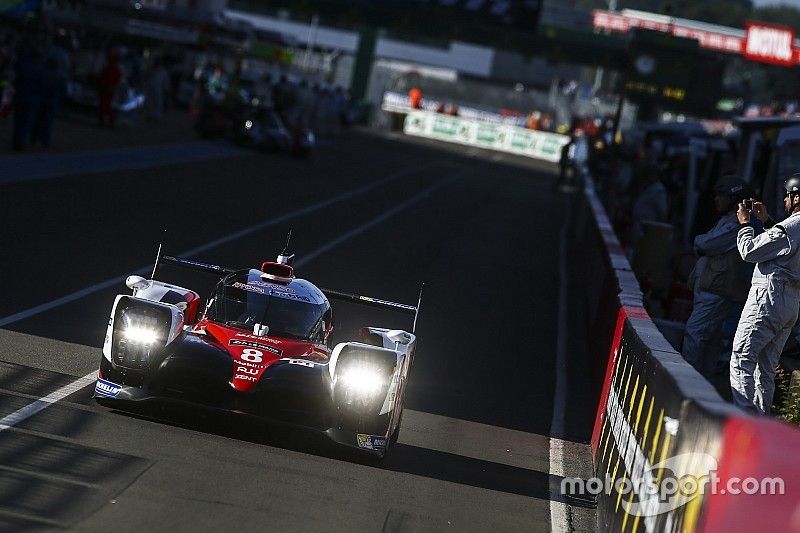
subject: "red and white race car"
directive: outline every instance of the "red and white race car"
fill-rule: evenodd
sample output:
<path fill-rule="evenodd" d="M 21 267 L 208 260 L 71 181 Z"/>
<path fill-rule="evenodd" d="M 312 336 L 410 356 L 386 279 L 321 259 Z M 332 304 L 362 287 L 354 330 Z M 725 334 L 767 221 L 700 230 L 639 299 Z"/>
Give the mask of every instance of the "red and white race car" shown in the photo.
<path fill-rule="evenodd" d="M 133 295 L 117 295 L 111 312 L 94 397 L 101 404 L 124 410 L 141 402 L 169 402 L 252 416 L 268 422 L 283 423 L 322 432 L 338 443 L 357 448 L 382 458 L 399 435 L 407 379 L 416 348 L 416 335 L 402 330 L 373 327 L 362 328 L 360 341 L 340 343 L 331 350 L 329 341 L 333 327 L 330 297 L 413 314 L 415 323 L 418 306 L 409 305 L 319 288 L 307 280 L 295 278 L 290 256 L 281 255 L 276 262 L 264 262 L 259 269 L 234 269 L 166 255 L 162 262 L 214 274 L 221 278 L 203 305 L 201 297 L 194 291 L 152 279 L 130 276 L 126 283 Z"/>

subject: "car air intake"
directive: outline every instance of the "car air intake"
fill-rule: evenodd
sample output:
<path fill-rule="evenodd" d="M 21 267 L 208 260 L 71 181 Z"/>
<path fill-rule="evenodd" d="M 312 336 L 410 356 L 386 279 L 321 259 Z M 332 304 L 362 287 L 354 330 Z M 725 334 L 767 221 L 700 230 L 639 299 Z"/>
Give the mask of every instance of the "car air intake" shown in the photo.
<path fill-rule="evenodd" d="M 294 276 L 293 268 L 287 264 L 268 261 L 262 264 L 261 269 L 264 277 L 271 280 L 285 283 L 289 283 Z"/>

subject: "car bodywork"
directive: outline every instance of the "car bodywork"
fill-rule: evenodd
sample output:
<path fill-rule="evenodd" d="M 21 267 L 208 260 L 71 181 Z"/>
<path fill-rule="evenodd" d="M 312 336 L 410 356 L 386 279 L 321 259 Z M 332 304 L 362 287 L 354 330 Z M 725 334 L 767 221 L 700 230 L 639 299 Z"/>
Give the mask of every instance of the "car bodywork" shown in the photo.
<path fill-rule="evenodd" d="M 329 297 L 416 314 L 418 307 L 319 288 L 307 280 L 295 278 L 292 267 L 282 262 L 265 262 L 260 269 L 232 269 L 179 258 L 166 257 L 161 260 L 218 275 L 221 279 L 201 310 L 201 297 L 192 290 L 152 279 L 130 276 L 127 282 L 134 294 L 116 296 L 107 328 L 95 391 L 97 403 L 124 410 L 143 402 L 165 402 L 250 416 L 271 423 L 282 423 L 323 433 L 336 442 L 382 458 L 399 434 L 405 390 L 416 347 L 416 335 L 405 331 L 376 327 L 362 328 L 359 341 L 339 343 L 331 349 L 328 343 L 333 326 Z"/>

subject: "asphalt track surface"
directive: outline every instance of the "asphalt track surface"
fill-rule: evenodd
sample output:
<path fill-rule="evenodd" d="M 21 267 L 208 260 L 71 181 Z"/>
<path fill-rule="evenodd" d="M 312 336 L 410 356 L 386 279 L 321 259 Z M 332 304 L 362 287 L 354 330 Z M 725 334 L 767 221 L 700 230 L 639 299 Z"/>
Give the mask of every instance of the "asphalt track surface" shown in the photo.
<path fill-rule="evenodd" d="M 543 531 L 553 528 L 593 532 L 595 519 L 591 502 L 565 499 L 557 492 L 562 475 L 590 476 L 589 439 L 593 415 L 582 350 L 573 347 L 569 323 L 578 319 L 569 309 L 558 260 L 571 203 L 566 195 L 553 192 L 554 167 L 516 157 L 353 130 L 319 149 L 310 160 L 251 153 L 144 169 L 67 175 L 0 185 L 0 420 L 96 369 L 113 296 L 125 292 L 123 277 L 152 263 L 158 241 L 172 254 L 191 252 L 195 258 L 234 267 L 256 266 L 280 252 L 289 227 L 293 230 L 291 251 L 298 255 L 297 274 L 323 286 L 414 304 L 421 281 L 426 287 L 418 325 L 418 350 L 410 379 L 399 443 L 381 463 L 338 448 L 310 435 L 183 411 L 121 413 L 96 405 L 89 385 L 6 429 L 0 423 L 0 530 L 163 531 Z M 365 324 L 411 329 L 407 316 L 334 302 L 335 342 L 348 340 Z M 207 293 L 214 279 L 163 267 L 157 277 Z M 562 428 L 553 438 L 565 447 L 563 468 L 553 473 L 550 428 Z M 559 364 L 566 375 L 565 405 L 553 404 Z M 567 343 L 559 360 L 559 334 Z"/>

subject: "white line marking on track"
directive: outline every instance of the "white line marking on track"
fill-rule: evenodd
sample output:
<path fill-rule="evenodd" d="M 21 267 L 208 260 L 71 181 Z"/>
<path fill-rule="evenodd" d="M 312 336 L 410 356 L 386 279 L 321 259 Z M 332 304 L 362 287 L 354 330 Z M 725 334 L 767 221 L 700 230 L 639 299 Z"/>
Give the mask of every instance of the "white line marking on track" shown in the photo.
<path fill-rule="evenodd" d="M 327 199 L 245 228 L 192 249 L 176 254 L 182 257 L 190 258 L 221 245 L 231 242 L 253 233 L 303 215 L 322 209 L 365 193 L 409 174 L 415 173 L 430 167 L 443 166 L 450 166 L 448 163 L 437 163 L 421 165 L 397 171 L 381 179 L 345 192 Z M 23 320 L 103 290 L 118 284 L 126 279 L 126 275 L 112 278 L 53 300 L 13 314 L 0 319 L 0 327 Z M 131 270 L 130 274 L 150 273 L 153 265 L 148 265 Z"/>
<path fill-rule="evenodd" d="M 448 184 L 457 178 L 457 174 L 438 181 L 405 201 L 384 212 L 375 218 L 329 242 L 295 262 L 295 267 L 300 267 L 328 251 L 350 239 L 385 221 L 411 205 L 426 197 L 436 190 Z"/>
<path fill-rule="evenodd" d="M 560 230 L 558 325 L 555 368 L 555 383 L 553 399 L 553 408 L 549 434 L 549 474 L 564 477 L 565 473 L 564 462 L 564 443 L 562 439 L 565 428 L 566 378 L 566 366 L 567 348 L 566 344 L 567 310 L 567 301 L 568 295 L 566 281 L 566 268 L 567 262 L 566 251 L 568 223 L 564 223 Z M 566 504 L 554 500 L 552 494 L 549 503 L 550 509 L 551 531 L 568 531 L 569 527 Z M 565 212 L 570 216 L 569 212 L 568 197 L 564 195 Z"/>
<path fill-rule="evenodd" d="M 97 369 L 73 382 L 72 382 L 10 414 L 0 420 L 0 431 L 6 430 L 20 423 L 62 399 L 95 382 L 97 375 Z"/>

